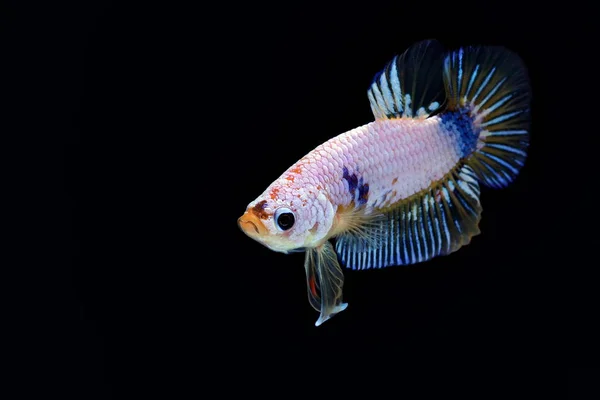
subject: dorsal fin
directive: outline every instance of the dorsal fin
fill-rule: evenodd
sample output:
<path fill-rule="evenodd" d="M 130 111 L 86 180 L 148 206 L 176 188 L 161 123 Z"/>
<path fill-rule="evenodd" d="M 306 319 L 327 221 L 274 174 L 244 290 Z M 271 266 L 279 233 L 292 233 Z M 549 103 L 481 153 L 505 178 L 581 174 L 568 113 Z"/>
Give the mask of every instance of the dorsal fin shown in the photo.
<path fill-rule="evenodd" d="M 376 119 L 408 117 L 409 118 L 426 118 L 440 110 L 445 98 L 442 73 L 444 52 L 442 45 L 434 40 L 426 40 L 413 45 L 402 54 L 393 58 L 382 71 L 376 74 L 368 91 L 368 95 L 372 111 Z"/>

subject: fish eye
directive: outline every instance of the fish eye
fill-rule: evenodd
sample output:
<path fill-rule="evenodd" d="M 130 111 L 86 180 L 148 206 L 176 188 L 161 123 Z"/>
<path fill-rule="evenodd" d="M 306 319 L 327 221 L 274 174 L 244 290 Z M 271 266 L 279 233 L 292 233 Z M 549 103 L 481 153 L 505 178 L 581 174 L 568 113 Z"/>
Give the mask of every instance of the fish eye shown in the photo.
<path fill-rule="evenodd" d="M 278 228 L 284 231 L 289 230 L 293 226 L 295 221 L 295 217 L 292 211 L 286 208 L 278 208 L 275 213 L 275 218 L 276 224 Z"/>

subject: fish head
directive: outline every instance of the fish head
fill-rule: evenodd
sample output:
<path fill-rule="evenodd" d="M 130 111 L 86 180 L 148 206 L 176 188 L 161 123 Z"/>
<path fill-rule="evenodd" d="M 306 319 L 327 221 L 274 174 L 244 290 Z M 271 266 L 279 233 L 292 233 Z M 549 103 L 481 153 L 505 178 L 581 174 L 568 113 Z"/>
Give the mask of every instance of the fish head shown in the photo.
<path fill-rule="evenodd" d="M 260 196 L 250 203 L 242 216 L 238 218 L 238 226 L 245 234 L 274 251 L 285 253 L 299 251 L 318 246 L 328 239 L 327 235 L 333 224 L 335 210 L 330 200 L 322 190 L 318 190 L 312 185 L 291 184 L 287 179 L 275 182 Z"/>

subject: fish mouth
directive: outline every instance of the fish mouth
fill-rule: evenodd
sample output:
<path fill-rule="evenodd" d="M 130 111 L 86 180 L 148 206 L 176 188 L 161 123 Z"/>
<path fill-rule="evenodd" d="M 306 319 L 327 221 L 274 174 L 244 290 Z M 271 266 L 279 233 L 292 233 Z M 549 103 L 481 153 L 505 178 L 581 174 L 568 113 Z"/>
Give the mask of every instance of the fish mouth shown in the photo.
<path fill-rule="evenodd" d="M 259 232 L 258 228 L 254 222 L 250 221 L 245 221 L 240 219 L 238 219 L 238 225 L 242 231 L 246 232 L 246 228 L 242 227 L 242 224 L 251 224 L 257 234 L 259 234 Z"/>
<path fill-rule="evenodd" d="M 249 236 L 255 237 L 259 235 L 266 234 L 267 230 L 263 223 L 252 213 L 246 212 L 237 220 L 238 227 L 245 233 Z"/>

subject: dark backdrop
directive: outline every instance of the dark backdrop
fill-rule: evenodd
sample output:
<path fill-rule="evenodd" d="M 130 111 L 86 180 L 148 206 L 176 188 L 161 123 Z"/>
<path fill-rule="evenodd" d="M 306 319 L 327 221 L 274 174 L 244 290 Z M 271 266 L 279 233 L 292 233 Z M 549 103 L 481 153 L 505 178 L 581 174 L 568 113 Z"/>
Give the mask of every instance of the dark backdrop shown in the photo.
<path fill-rule="evenodd" d="M 548 174 L 561 145 L 561 132 L 554 118 L 574 103 L 556 95 L 562 70 L 555 64 L 574 43 L 555 23 L 505 4 L 439 8 L 419 3 L 381 1 L 351 6 L 309 2 L 292 5 L 222 4 L 176 6 L 157 3 L 90 2 L 62 8 L 48 6 L 48 30 L 39 40 L 48 48 L 46 60 L 57 73 L 47 79 L 56 96 L 48 96 L 50 106 L 58 106 L 50 121 L 62 121 L 60 132 L 65 134 L 64 169 L 68 258 L 59 271 L 62 302 L 58 313 L 74 324 L 57 330 L 72 357 L 60 383 L 77 384 L 79 398 L 134 398 L 176 391 L 200 397 L 209 387 L 255 394 L 274 391 L 274 382 L 289 382 L 288 389 L 344 385 L 366 372 L 394 371 L 399 386 L 404 384 L 399 370 L 414 363 L 483 366 L 558 358 L 555 331 L 547 326 L 555 311 L 548 295 L 548 274 L 558 255 L 549 240 L 555 226 L 548 216 L 558 212 L 550 201 L 558 178 Z M 529 69 L 533 91 L 531 140 L 528 161 L 514 184 L 502 191 L 483 189 L 481 234 L 457 253 L 414 266 L 345 273 L 344 298 L 349 308 L 318 328 L 313 325 L 318 316 L 307 301 L 302 254 L 284 255 L 268 250 L 244 235 L 235 224 L 245 207 L 291 164 L 328 138 L 373 120 L 366 93 L 373 76 L 395 55 L 417 41 L 434 37 L 450 48 L 462 45 L 502 45 L 519 54 Z M 331 375 L 340 372 L 349 379 L 345 384 Z"/>

